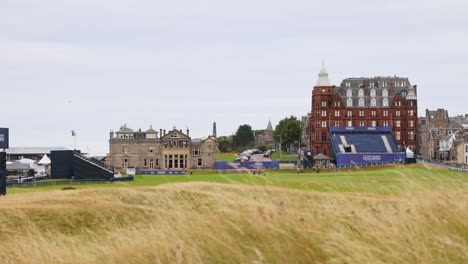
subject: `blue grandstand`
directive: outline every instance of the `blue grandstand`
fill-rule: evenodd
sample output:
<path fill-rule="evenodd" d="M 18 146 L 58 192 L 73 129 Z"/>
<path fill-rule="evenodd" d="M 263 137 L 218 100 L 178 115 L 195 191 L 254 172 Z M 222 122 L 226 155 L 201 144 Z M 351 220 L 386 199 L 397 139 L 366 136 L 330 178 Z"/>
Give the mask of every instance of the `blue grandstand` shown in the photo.
<path fill-rule="evenodd" d="M 392 127 L 331 127 L 330 130 L 331 140 L 330 149 L 332 158 L 336 160 L 336 166 L 343 166 L 360 165 L 371 164 L 400 163 L 405 161 L 406 157 L 405 153 L 400 151 L 392 135 Z"/>

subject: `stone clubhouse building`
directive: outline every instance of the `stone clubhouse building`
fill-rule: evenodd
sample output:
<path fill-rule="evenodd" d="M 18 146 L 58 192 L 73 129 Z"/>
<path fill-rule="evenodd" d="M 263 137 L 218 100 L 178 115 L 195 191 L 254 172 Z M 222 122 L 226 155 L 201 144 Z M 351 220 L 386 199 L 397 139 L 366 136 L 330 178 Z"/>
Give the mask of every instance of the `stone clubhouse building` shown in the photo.
<path fill-rule="evenodd" d="M 139 171 L 172 171 L 194 169 L 214 169 L 218 153 L 218 147 L 216 137 L 216 125 L 214 122 L 213 129 L 213 134 L 204 139 L 192 139 L 189 135 L 189 129 L 184 132 L 175 128 L 169 131 L 160 129 L 159 133 L 151 127 L 144 132 L 140 129 L 136 131 L 124 125 L 116 132 L 111 131 L 109 141 L 110 150 L 108 158 L 108 164 L 113 168 L 115 172 L 125 172 L 127 168 L 134 168 Z"/>

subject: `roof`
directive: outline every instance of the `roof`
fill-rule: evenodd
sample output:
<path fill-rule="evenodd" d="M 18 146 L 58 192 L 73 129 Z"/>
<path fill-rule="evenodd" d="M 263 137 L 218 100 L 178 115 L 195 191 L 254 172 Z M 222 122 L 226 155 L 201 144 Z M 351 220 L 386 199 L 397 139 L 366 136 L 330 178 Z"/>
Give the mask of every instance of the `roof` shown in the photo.
<path fill-rule="evenodd" d="M 51 151 L 58 150 L 68 150 L 67 148 L 61 147 L 13 147 L 15 148 L 10 148 L 5 151 L 9 155 L 30 155 L 39 154 L 41 155 L 46 154 L 50 154 Z"/>
<path fill-rule="evenodd" d="M 269 120 L 267 127 L 267 129 L 265 130 L 272 131 L 273 131 L 272 124 L 271 125 L 271 120 Z"/>
<path fill-rule="evenodd" d="M 319 78 L 317 82 L 316 86 L 331 86 L 331 84 L 328 77 L 328 74 L 325 68 L 324 64 L 323 63 L 322 68 L 319 74 Z"/>
<path fill-rule="evenodd" d="M 119 131 L 115 132 L 118 133 L 130 133 L 134 132 L 134 130 L 130 128 L 129 129 L 125 123 L 124 125 L 120 127 Z"/>
<path fill-rule="evenodd" d="M 51 163 L 51 161 L 45 153 L 44 155 L 40 161 L 37 163 L 40 165 L 47 165 Z"/>
<path fill-rule="evenodd" d="M 147 130 L 146 133 L 157 134 L 158 132 L 152 128 L 152 125 L 150 125 L 150 129 Z"/>
<path fill-rule="evenodd" d="M 6 165 L 6 169 L 9 170 L 27 170 L 32 169 L 31 166 L 32 165 L 28 163 L 24 163 L 19 161 L 16 161 L 12 163 Z"/>

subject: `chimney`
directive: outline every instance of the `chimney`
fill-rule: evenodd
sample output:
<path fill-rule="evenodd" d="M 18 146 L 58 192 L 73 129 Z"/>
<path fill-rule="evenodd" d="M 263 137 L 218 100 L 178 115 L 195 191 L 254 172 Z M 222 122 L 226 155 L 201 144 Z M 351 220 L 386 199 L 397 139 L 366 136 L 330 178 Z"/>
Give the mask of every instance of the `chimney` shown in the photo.
<path fill-rule="evenodd" d="M 189 136 L 189 131 L 190 131 L 187 127 L 186 131 L 186 135 Z"/>
<path fill-rule="evenodd" d="M 164 128 L 163 133 L 164 137 L 166 134 L 166 130 Z"/>
<path fill-rule="evenodd" d="M 217 135 L 216 122 L 213 122 L 213 137 L 215 137 L 216 139 Z"/>
<path fill-rule="evenodd" d="M 163 136 L 163 132 L 161 128 L 160 130 L 160 134 L 159 132 L 161 138 Z"/>
<path fill-rule="evenodd" d="M 114 134 L 113 130 L 111 130 L 109 134 L 109 138 L 112 139 L 115 137 Z"/>

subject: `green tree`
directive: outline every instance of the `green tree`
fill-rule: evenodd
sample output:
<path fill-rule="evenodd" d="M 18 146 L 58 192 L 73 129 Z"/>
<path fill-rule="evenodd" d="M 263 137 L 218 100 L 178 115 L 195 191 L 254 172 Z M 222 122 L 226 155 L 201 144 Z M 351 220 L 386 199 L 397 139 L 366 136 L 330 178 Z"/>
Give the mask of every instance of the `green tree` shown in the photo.
<path fill-rule="evenodd" d="M 231 152 L 232 150 L 232 136 L 226 137 L 228 136 L 220 136 L 222 137 L 218 137 L 217 140 L 220 152 Z"/>
<path fill-rule="evenodd" d="M 301 123 L 296 117 L 292 116 L 282 119 L 278 124 L 275 129 L 274 134 L 274 138 L 277 142 L 281 142 L 281 146 L 283 150 L 287 148 L 287 146 L 294 145 L 298 145 L 300 139 L 301 133 Z"/>
<path fill-rule="evenodd" d="M 245 124 L 240 126 L 233 137 L 233 147 L 237 150 L 241 150 L 239 149 L 250 145 L 254 143 L 254 136 L 253 131 L 250 125 Z"/>

